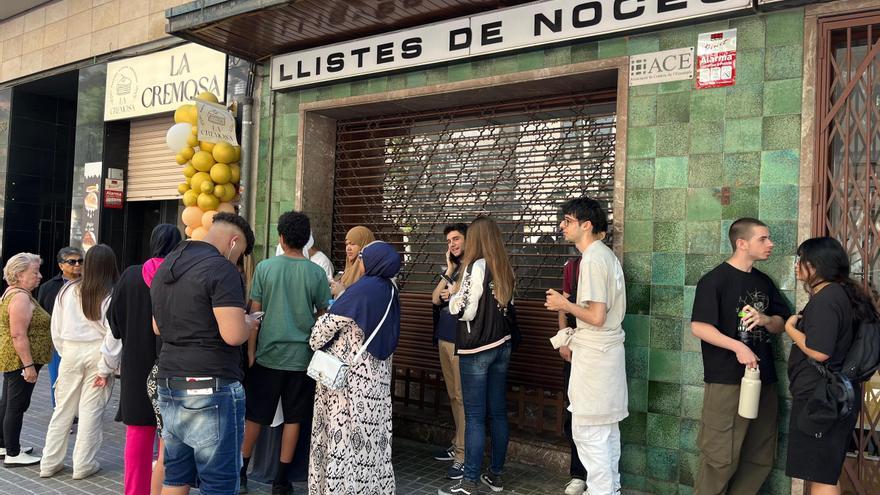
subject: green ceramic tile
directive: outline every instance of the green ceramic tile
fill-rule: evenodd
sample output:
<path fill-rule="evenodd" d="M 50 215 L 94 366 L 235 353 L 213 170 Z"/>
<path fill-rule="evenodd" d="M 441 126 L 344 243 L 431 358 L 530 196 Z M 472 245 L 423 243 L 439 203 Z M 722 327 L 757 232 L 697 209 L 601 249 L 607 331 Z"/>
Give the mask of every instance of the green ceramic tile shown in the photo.
<path fill-rule="evenodd" d="M 516 54 L 517 60 L 517 67 L 519 71 L 524 71 L 544 68 L 545 56 L 543 48 L 538 50 L 533 50 Z"/>
<path fill-rule="evenodd" d="M 327 100 L 333 98 L 333 90 L 332 86 L 322 86 L 317 88 L 318 91 L 317 96 L 317 100 L 320 101 Z"/>
<path fill-rule="evenodd" d="M 747 119 L 730 119 L 725 121 L 724 134 L 724 152 L 729 153 L 752 151 L 760 151 L 762 144 L 762 118 L 749 118 Z"/>
<path fill-rule="evenodd" d="M 373 77 L 369 79 L 368 86 L 368 91 L 371 93 L 381 93 L 387 91 L 387 79 L 384 75 L 379 77 Z M 445 73 L 445 66 L 442 71 Z"/>
<path fill-rule="evenodd" d="M 700 426 L 700 419 L 682 418 L 680 424 L 680 438 L 679 449 L 686 452 L 693 453 L 698 453 L 699 451 L 696 440 Z"/>
<path fill-rule="evenodd" d="M 678 221 L 685 219 L 686 193 L 686 189 L 658 189 L 653 191 L 653 218 L 657 221 Z"/>
<path fill-rule="evenodd" d="M 648 159 L 628 159 L 626 165 L 626 188 L 653 188 L 654 184 L 655 167 L 654 160 Z"/>
<path fill-rule="evenodd" d="M 723 185 L 737 188 L 747 186 L 758 186 L 760 178 L 761 158 L 760 152 L 749 152 L 747 153 L 729 153 L 724 155 L 723 170 Z"/>
<path fill-rule="evenodd" d="M 662 83 L 658 84 L 658 93 L 662 94 L 667 93 L 679 93 L 681 92 L 692 91 L 693 81 L 689 79 L 685 79 L 687 80 L 674 81 Z"/>
<path fill-rule="evenodd" d="M 652 269 L 652 283 L 656 285 L 680 285 L 684 283 L 684 264 L 685 258 L 683 252 L 677 253 L 668 253 L 658 252 L 653 254 Z M 674 315 L 676 316 L 680 315 L 681 309 Z"/>
<path fill-rule="evenodd" d="M 637 96 L 630 98 L 628 105 L 629 128 L 655 125 L 657 120 L 657 95 L 648 95 L 646 96 Z"/>
<path fill-rule="evenodd" d="M 659 36 L 656 32 L 647 34 L 629 37 L 627 44 L 627 51 L 629 55 L 633 55 L 638 54 L 659 51 Z"/>
<path fill-rule="evenodd" d="M 644 445 L 629 444 L 623 443 L 621 450 L 621 455 L 619 468 L 622 473 L 641 475 L 647 474 L 646 467 L 647 463 L 646 448 Z"/>
<path fill-rule="evenodd" d="M 763 115 L 767 116 L 787 114 L 800 114 L 802 105 L 802 79 L 785 79 L 776 81 L 768 81 L 764 84 Z"/>
<path fill-rule="evenodd" d="M 760 188 L 760 198 L 759 202 L 760 218 L 767 220 L 796 220 L 798 209 L 798 187 L 794 185 L 762 185 Z"/>
<path fill-rule="evenodd" d="M 778 184 L 799 185 L 799 179 L 800 159 L 798 150 L 791 149 L 787 150 L 766 151 L 761 153 L 761 185 Z"/>
<path fill-rule="evenodd" d="M 647 465 L 651 478 L 648 480 L 649 486 L 653 486 L 651 493 L 658 495 L 677 494 L 677 483 L 671 484 L 667 488 L 666 484 L 658 483 L 657 480 L 668 481 L 677 481 L 678 477 L 679 452 L 676 450 L 649 446 L 647 449 Z"/>
<path fill-rule="evenodd" d="M 627 42 L 626 38 L 619 37 L 611 39 L 598 41 L 598 54 L 601 59 L 626 55 L 627 51 Z"/>
<path fill-rule="evenodd" d="M 631 411 L 630 415 L 620 422 L 621 439 L 623 444 L 633 444 L 644 445 L 646 441 L 647 415 L 646 411 Z M 637 381 L 644 384 L 645 401 L 647 394 L 647 382 L 639 380 Z M 641 390 L 641 384 L 637 387 Z"/>
<path fill-rule="evenodd" d="M 799 115 L 782 115 L 766 117 L 763 120 L 763 150 L 789 149 L 799 149 L 801 137 L 801 121 Z"/>
<path fill-rule="evenodd" d="M 685 227 L 683 223 L 679 222 L 656 222 L 653 228 L 654 233 L 653 248 L 654 252 L 677 253 L 681 253 L 685 251 Z"/>
<path fill-rule="evenodd" d="M 699 385 L 702 391 L 703 377 L 703 364 L 701 352 L 682 352 L 681 355 L 682 379 L 682 383 L 690 385 Z M 702 404 L 702 394 L 700 394 L 700 399 L 699 404 Z"/>
<path fill-rule="evenodd" d="M 631 347 L 626 349 L 625 357 L 626 363 L 626 376 L 632 379 L 648 379 L 649 355 L 650 349 L 646 347 Z"/>
<path fill-rule="evenodd" d="M 645 127 L 643 128 L 630 128 L 627 132 L 627 146 L 628 144 L 627 154 L 628 158 L 653 158 L 656 153 L 656 129 L 653 127 Z"/>
<path fill-rule="evenodd" d="M 627 283 L 626 287 L 627 301 L 627 312 L 634 314 L 650 314 L 651 294 L 651 286 L 647 284 Z"/>
<path fill-rule="evenodd" d="M 688 187 L 715 187 L 721 185 L 723 155 L 719 153 L 713 153 L 711 154 L 702 154 L 690 155 L 689 159 L 688 178 Z"/>
<path fill-rule="evenodd" d="M 551 67 L 564 65 L 568 65 L 572 62 L 571 57 L 571 46 L 563 46 L 559 47 L 549 48 L 544 50 L 544 67 Z"/>
<path fill-rule="evenodd" d="M 647 394 L 648 384 L 647 380 L 631 378 L 627 378 L 628 406 L 629 411 L 638 411 L 643 412 L 647 411 Z M 644 438 L 642 438 L 641 442 L 644 442 Z"/>
<path fill-rule="evenodd" d="M 737 29 L 737 38 L 736 40 L 737 50 L 756 48 L 763 48 L 765 41 L 765 25 L 763 17 L 753 16 L 749 16 L 736 19 L 732 19 L 730 23 L 731 28 Z"/>
<path fill-rule="evenodd" d="M 448 68 L 448 80 L 451 82 L 467 80 L 471 79 L 474 77 L 472 64 L 466 62 L 450 65 Z"/>
<path fill-rule="evenodd" d="M 721 218 L 720 190 L 713 188 L 690 188 L 687 194 L 687 221 L 713 221 L 722 219 Z"/>
<path fill-rule="evenodd" d="M 726 220 L 732 220 L 744 217 L 757 217 L 759 214 L 759 190 L 758 186 L 745 186 L 730 188 L 730 197 L 729 204 L 722 206 L 722 218 Z M 721 239 L 722 245 L 726 243 L 726 233 Z"/>
<path fill-rule="evenodd" d="M 791 478 L 785 475 L 784 469 L 773 469 L 763 485 L 760 493 L 787 495 L 789 494 L 792 486 Z"/>
<path fill-rule="evenodd" d="M 674 351 L 680 350 L 681 344 L 681 318 L 650 317 L 650 347 L 653 349 L 660 349 Z"/>
<path fill-rule="evenodd" d="M 683 304 L 681 333 L 690 333 L 689 321 L 693 311 L 694 300 L 695 292 L 695 286 L 689 286 L 687 285 L 683 287 Z"/>
<path fill-rule="evenodd" d="M 749 84 L 764 82 L 765 61 L 765 53 L 764 49 L 741 49 L 737 51 L 736 70 L 736 84 Z"/>
<path fill-rule="evenodd" d="M 690 321 L 691 314 L 689 312 L 682 326 L 682 350 L 688 352 L 701 352 L 701 341 L 692 334 Z"/>
<path fill-rule="evenodd" d="M 661 124 L 676 123 L 685 123 L 689 121 L 690 117 L 690 112 L 691 92 L 679 92 L 677 93 L 665 93 L 657 96 L 657 123 Z"/>
<path fill-rule="evenodd" d="M 480 78 L 489 77 L 493 75 L 494 71 L 494 59 L 489 58 L 485 59 L 475 60 L 470 63 L 473 71 L 473 78 Z"/>
<path fill-rule="evenodd" d="M 689 135 L 689 125 L 685 124 L 668 124 L 664 125 L 660 125 L 656 127 L 656 156 L 683 156 L 688 154 L 690 144 Z"/>
<path fill-rule="evenodd" d="M 795 289 L 797 283 L 794 272 L 795 262 L 795 256 L 776 251 L 770 259 L 755 264 L 760 270 L 768 275 L 781 290 L 790 290 Z"/>
<path fill-rule="evenodd" d="M 658 94 L 658 84 L 645 84 L 647 85 L 633 86 L 629 88 L 629 93 L 630 97 L 643 96 L 654 95 Z"/>
<path fill-rule="evenodd" d="M 797 222 L 793 220 L 789 221 L 767 221 L 769 228 L 772 241 L 775 245 L 774 250 L 777 254 L 788 253 L 794 253 L 798 244 L 797 239 Z"/>
<path fill-rule="evenodd" d="M 651 283 L 651 275 L 652 253 L 648 252 L 642 253 L 628 253 L 625 256 L 623 265 L 625 280 L 636 283 Z"/>
<path fill-rule="evenodd" d="M 732 253 L 732 248 L 729 241 L 729 231 L 731 226 L 735 219 L 741 217 L 724 217 L 722 220 L 722 232 L 720 244 L 720 251 L 723 255 L 728 256 Z M 755 197 L 758 198 L 759 192 L 756 187 Z M 757 218 L 757 215 L 746 215 L 753 218 Z"/>
<path fill-rule="evenodd" d="M 793 45 L 802 45 L 804 41 L 804 14 L 803 9 L 792 9 L 787 11 L 775 12 L 767 15 L 766 20 L 766 46 Z"/>
<path fill-rule="evenodd" d="M 571 59 L 572 63 L 582 62 L 596 60 L 598 57 L 598 42 L 593 42 L 583 43 L 572 45 L 571 50 Z"/>
<path fill-rule="evenodd" d="M 631 256 L 630 253 L 637 252 L 645 252 L 650 253 L 653 248 L 653 222 L 649 221 L 626 220 L 624 227 L 624 250 L 627 254 L 627 257 Z M 647 277 L 650 278 L 650 270 Z M 630 280 L 628 276 L 626 280 Z"/>
<path fill-rule="evenodd" d="M 792 45 L 769 47 L 765 49 L 765 65 L 764 70 L 766 81 L 798 78 L 802 76 L 803 55 L 802 44 Z"/>
<path fill-rule="evenodd" d="M 681 379 L 681 364 L 680 351 L 674 351 L 658 349 L 650 349 L 649 374 L 649 379 L 653 382 L 661 382 L 680 383 Z"/>
<path fill-rule="evenodd" d="M 649 412 L 673 415 L 679 415 L 680 411 L 681 389 L 681 385 L 677 383 L 670 383 L 650 381 L 648 392 L 648 408 Z"/>
<path fill-rule="evenodd" d="M 725 117 L 731 119 L 753 117 L 761 116 L 763 112 L 763 84 L 739 84 L 727 88 L 728 94 L 726 100 Z"/>
<path fill-rule="evenodd" d="M 519 65 L 517 55 L 515 54 L 495 58 L 492 70 L 492 75 L 494 76 L 507 74 L 517 72 L 519 69 Z"/>
<path fill-rule="evenodd" d="M 647 481 L 645 476 L 629 474 L 621 470 L 620 477 L 621 475 L 621 482 L 623 487 L 628 490 L 644 491 L 646 489 L 646 485 Z"/>
<path fill-rule="evenodd" d="M 647 445 L 655 447 L 661 447 L 669 449 L 678 449 L 680 426 L 680 418 L 677 416 L 649 413 L 647 420 Z"/>
<path fill-rule="evenodd" d="M 695 453 L 685 452 L 681 452 L 680 456 L 679 475 L 678 480 L 680 484 L 679 487 L 679 495 L 690 495 L 696 478 L 699 466 L 699 455 Z"/>
<path fill-rule="evenodd" d="M 627 221 L 632 220 L 650 220 L 652 217 L 653 204 L 655 192 L 649 189 L 630 189 L 625 192 L 625 217 Z"/>
<path fill-rule="evenodd" d="M 401 73 L 397 74 L 392 74 L 387 77 L 387 82 L 388 90 L 391 91 L 406 89 L 407 85 L 407 77 L 405 73 Z"/>
<path fill-rule="evenodd" d="M 720 121 L 707 121 L 692 125 L 690 130 L 691 136 L 690 154 L 696 154 L 717 153 L 722 151 L 723 140 L 722 138 L 725 126 L 724 122 Z"/>
<path fill-rule="evenodd" d="M 698 254 L 713 254 L 718 252 L 721 227 L 720 221 L 692 222 L 688 221 L 686 225 L 686 252 Z"/>
<path fill-rule="evenodd" d="M 680 286 L 662 286 L 654 285 L 651 291 L 651 316 L 658 316 L 680 317 L 683 310 L 683 288 Z"/>
<path fill-rule="evenodd" d="M 692 91 L 690 94 L 691 101 L 689 115 L 691 123 L 700 122 L 717 121 L 723 114 L 725 106 L 726 96 L 726 92 L 719 95 L 708 94 L 704 91 Z"/>
<path fill-rule="evenodd" d="M 699 370 L 696 385 L 682 385 L 682 392 L 681 416 L 688 419 L 699 420 L 702 414 L 703 398 L 703 393 L 702 356 L 700 353 L 682 353 L 689 355 L 695 355 L 698 359 L 697 366 Z M 694 374 L 692 370 L 683 371 L 683 376 L 685 373 Z M 682 379 L 689 380 L 693 378 L 689 376 Z"/>
<path fill-rule="evenodd" d="M 659 34 L 659 50 L 667 50 L 695 46 L 696 38 L 696 34 L 692 26 L 681 26 L 675 28 L 662 31 Z"/>
<path fill-rule="evenodd" d="M 650 327 L 651 317 L 647 315 L 643 315 L 627 314 L 624 319 L 622 325 L 626 333 L 626 346 L 650 346 Z"/>
<path fill-rule="evenodd" d="M 686 273 L 685 280 L 685 285 L 695 285 L 703 275 L 721 263 L 727 257 L 721 254 L 717 255 L 691 254 L 687 254 L 685 258 L 685 269 Z"/>

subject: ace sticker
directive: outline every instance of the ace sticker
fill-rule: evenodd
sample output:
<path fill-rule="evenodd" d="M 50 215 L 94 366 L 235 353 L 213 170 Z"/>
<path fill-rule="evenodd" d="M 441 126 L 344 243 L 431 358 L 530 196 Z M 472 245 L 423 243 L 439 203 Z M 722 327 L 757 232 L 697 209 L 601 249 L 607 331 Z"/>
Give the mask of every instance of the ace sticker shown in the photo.
<path fill-rule="evenodd" d="M 696 89 L 702 89 L 729 86 L 735 84 L 736 72 L 736 29 L 700 34 L 698 38 L 697 55 L 697 70 Z"/>

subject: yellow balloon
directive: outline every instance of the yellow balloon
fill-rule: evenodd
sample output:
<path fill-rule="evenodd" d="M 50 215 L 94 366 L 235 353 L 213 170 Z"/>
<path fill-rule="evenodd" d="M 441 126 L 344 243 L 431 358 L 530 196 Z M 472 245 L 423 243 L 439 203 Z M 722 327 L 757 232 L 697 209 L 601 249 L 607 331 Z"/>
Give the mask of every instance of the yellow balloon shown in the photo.
<path fill-rule="evenodd" d="M 193 164 L 187 164 L 183 169 L 182 173 L 185 177 L 189 178 L 193 176 L 197 173 L 197 170 L 191 165 Z"/>
<path fill-rule="evenodd" d="M 186 177 L 185 182 L 189 185 L 191 185 L 192 177 Z"/>
<path fill-rule="evenodd" d="M 183 193 L 183 197 L 182 201 L 185 206 L 190 207 L 197 205 L 198 194 L 199 194 L 196 190 L 190 189 Z"/>
<path fill-rule="evenodd" d="M 212 152 L 215 161 L 221 163 L 231 163 L 235 162 L 235 150 L 228 142 L 219 142 L 214 145 Z"/>
<path fill-rule="evenodd" d="M 240 161 L 241 157 L 241 147 L 237 145 L 235 146 L 234 147 L 235 153 L 235 157 L 234 161 L 236 162 Z"/>
<path fill-rule="evenodd" d="M 189 122 L 189 111 L 190 113 L 189 107 L 194 106 L 189 104 L 184 104 L 176 109 L 174 115 L 174 119 L 175 123 Z"/>
<path fill-rule="evenodd" d="M 223 162 L 219 162 L 214 164 L 210 170 L 210 174 L 212 179 L 215 184 L 224 184 L 229 183 L 232 177 L 232 173 L 230 167 Z"/>
<path fill-rule="evenodd" d="M 240 167 L 237 163 L 229 164 L 231 175 L 230 182 L 235 183 L 240 183 L 240 171 L 241 171 Z"/>
<path fill-rule="evenodd" d="M 230 183 L 222 185 L 224 192 L 218 196 L 222 202 L 227 202 L 232 200 L 235 198 L 238 188 L 234 185 Z"/>
<path fill-rule="evenodd" d="M 191 128 L 191 131 L 192 135 L 197 136 L 198 134 L 198 130 L 197 126 L 193 125 Z"/>
<path fill-rule="evenodd" d="M 184 163 L 187 161 L 191 160 L 195 154 L 195 151 L 193 147 L 189 146 L 184 148 L 178 153 L 185 158 Z"/>
<path fill-rule="evenodd" d="M 193 231 L 192 235 L 192 239 L 195 240 L 202 240 L 206 237 L 208 230 L 204 226 L 200 226 Z"/>
<path fill-rule="evenodd" d="M 203 210 L 215 210 L 219 207 L 220 202 L 218 198 L 212 194 L 208 193 L 203 193 L 198 196 L 198 206 Z"/>
<path fill-rule="evenodd" d="M 198 116 L 197 109 L 196 105 L 189 105 L 188 114 L 189 112 L 189 120 L 187 120 L 191 125 L 196 126 L 198 122 Z"/>
<path fill-rule="evenodd" d="M 191 147 L 197 147 L 199 142 L 196 136 L 191 134 L 187 139 L 187 145 Z"/>
<path fill-rule="evenodd" d="M 206 193 L 213 193 L 214 187 L 215 187 L 214 183 L 210 180 L 206 180 L 202 181 L 199 188 L 201 192 Z"/>
<path fill-rule="evenodd" d="M 213 189 L 212 194 L 222 201 L 226 190 L 224 185 L 218 184 L 216 184 Z"/>
<path fill-rule="evenodd" d="M 201 191 L 201 185 L 203 181 L 211 181 L 209 174 L 206 172 L 196 172 L 191 179 L 190 184 L 193 190 L 197 191 Z"/>
<path fill-rule="evenodd" d="M 186 228 L 185 226 L 185 234 L 189 237 L 191 237 L 193 232 L 193 230 L 191 227 L 187 226 Z"/>
<path fill-rule="evenodd" d="M 195 98 L 196 100 L 200 100 L 213 103 L 218 103 L 219 101 L 216 95 L 209 91 L 205 91 L 198 94 Z"/>
<path fill-rule="evenodd" d="M 200 141 L 199 144 L 199 148 L 204 151 L 210 152 L 214 149 L 215 143 L 213 143 L 205 141 Z"/>
<path fill-rule="evenodd" d="M 201 225 L 201 219 L 204 212 L 200 207 L 196 206 L 189 206 L 184 209 L 181 215 L 182 220 L 184 224 L 195 229 Z"/>
<path fill-rule="evenodd" d="M 183 194 L 190 190 L 190 186 L 184 182 L 184 183 L 179 184 L 178 189 L 178 193 L 182 195 Z"/>
<path fill-rule="evenodd" d="M 204 213 L 202 217 L 202 225 L 206 228 L 210 229 L 213 222 L 213 218 L 218 212 L 215 210 L 209 210 Z"/>
<path fill-rule="evenodd" d="M 235 214 L 235 208 L 231 204 L 227 202 L 223 202 L 216 208 L 218 212 L 231 213 Z"/>
<path fill-rule="evenodd" d="M 184 165 L 189 160 L 183 156 L 183 155 L 179 153 L 175 155 L 175 161 L 180 165 Z"/>
<path fill-rule="evenodd" d="M 214 158 L 208 151 L 201 150 L 196 152 L 191 161 L 194 167 L 199 171 L 203 172 L 207 172 L 211 169 L 215 162 Z"/>

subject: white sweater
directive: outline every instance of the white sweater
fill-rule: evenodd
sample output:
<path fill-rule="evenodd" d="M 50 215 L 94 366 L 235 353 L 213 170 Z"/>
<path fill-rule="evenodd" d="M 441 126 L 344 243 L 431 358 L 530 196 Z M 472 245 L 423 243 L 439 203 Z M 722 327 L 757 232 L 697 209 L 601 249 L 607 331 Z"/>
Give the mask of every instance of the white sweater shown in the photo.
<path fill-rule="evenodd" d="M 100 375 L 105 376 L 112 374 L 119 365 L 122 347 L 122 340 L 114 339 L 106 317 L 111 299 L 109 295 L 104 299 L 101 305 L 101 319 L 97 321 L 91 321 L 83 314 L 80 291 L 78 283 L 69 283 L 62 288 L 57 297 L 51 318 L 51 332 L 53 344 L 56 350 L 61 354 L 64 341 L 77 342 L 93 342 L 101 344 L 100 350 L 103 356 L 98 365 Z"/>

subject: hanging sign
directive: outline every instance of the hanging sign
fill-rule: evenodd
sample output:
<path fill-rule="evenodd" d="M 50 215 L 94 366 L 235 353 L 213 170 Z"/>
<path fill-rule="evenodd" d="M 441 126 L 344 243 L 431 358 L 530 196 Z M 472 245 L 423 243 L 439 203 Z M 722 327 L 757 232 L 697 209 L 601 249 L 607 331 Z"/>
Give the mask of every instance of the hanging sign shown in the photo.
<path fill-rule="evenodd" d="M 630 56 L 629 86 L 635 86 L 682 80 L 693 79 L 694 69 L 694 47 L 684 48 Z"/>
<path fill-rule="evenodd" d="M 735 85 L 736 72 L 735 68 L 736 58 L 736 28 L 724 31 L 709 33 L 702 33 L 698 35 L 697 58 L 697 74 L 696 89 L 702 89 Z"/>
<path fill-rule="evenodd" d="M 750 0 L 546 0 L 376 36 L 272 57 L 271 65 L 271 89 L 276 90 L 338 79 L 519 49 L 530 48 L 545 44 L 589 38 L 744 10 L 752 7 Z"/>
<path fill-rule="evenodd" d="M 223 105 L 198 100 L 195 102 L 198 112 L 198 122 L 197 126 L 198 132 L 197 140 L 213 143 L 224 141 L 229 143 L 234 146 L 238 145 L 236 134 L 235 119 L 234 115 Z"/>
<path fill-rule="evenodd" d="M 106 178 L 104 182 L 104 207 L 114 209 L 123 209 L 123 193 L 124 185 L 122 180 L 116 179 Z"/>
<path fill-rule="evenodd" d="M 98 236 L 100 220 L 100 192 L 102 169 L 102 162 L 91 162 L 84 164 L 84 194 L 83 198 L 84 214 L 84 219 L 82 233 L 81 244 L 83 251 L 86 251 L 98 243 Z"/>

